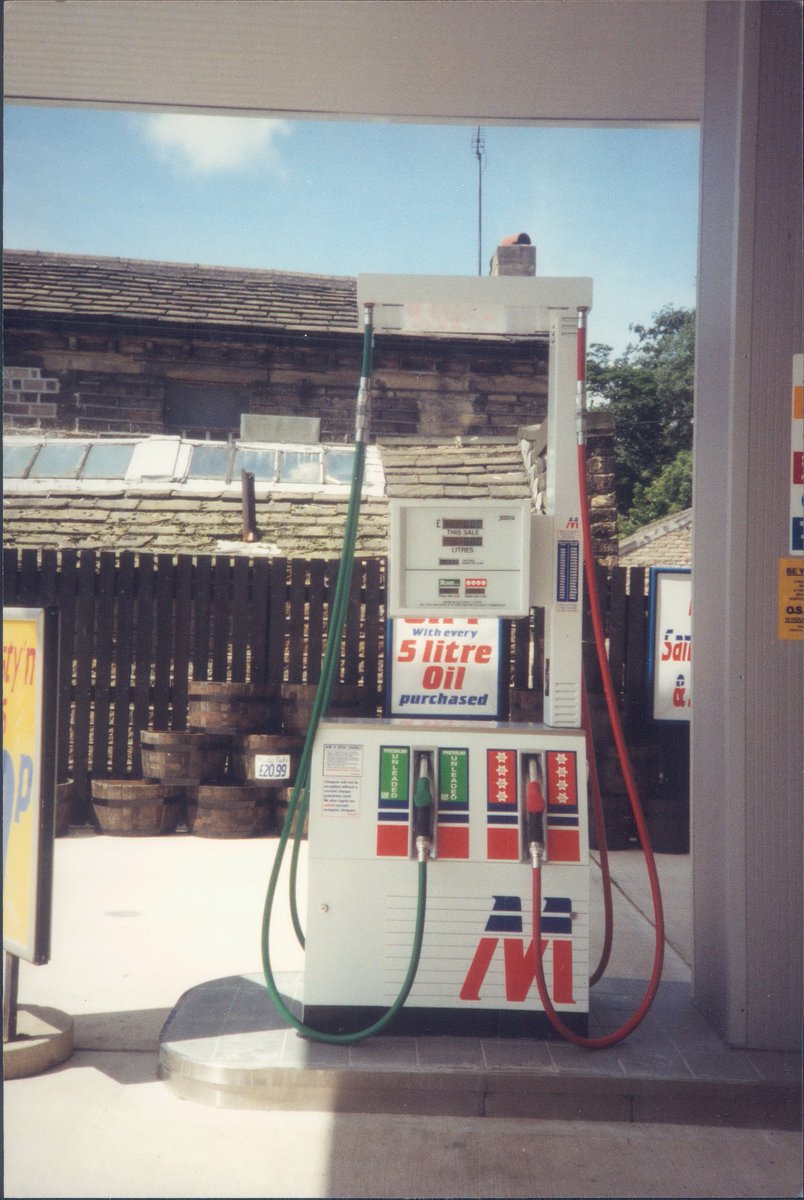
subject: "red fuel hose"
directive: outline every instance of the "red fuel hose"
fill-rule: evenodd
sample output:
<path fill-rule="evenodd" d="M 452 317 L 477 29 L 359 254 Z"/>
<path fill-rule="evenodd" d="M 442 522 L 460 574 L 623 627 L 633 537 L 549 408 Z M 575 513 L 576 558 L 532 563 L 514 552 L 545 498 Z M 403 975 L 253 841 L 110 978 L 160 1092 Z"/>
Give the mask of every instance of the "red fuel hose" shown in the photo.
<path fill-rule="evenodd" d="M 609 962 L 613 938 L 613 911 L 612 888 L 601 793 L 585 675 L 582 680 L 582 720 L 585 734 L 591 803 L 601 870 L 603 893 L 604 915 L 604 939 L 597 967 L 590 977 L 588 986 L 593 987 L 603 976 Z"/>
<path fill-rule="evenodd" d="M 661 979 L 664 956 L 664 921 L 661 894 L 655 861 L 625 742 L 608 661 L 595 568 L 589 511 L 585 449 L 582 441 L 578 447 L 578 469 L 585 570 L 595 642 L 609 717 L 624 779 L 648 873 L 655 920 L 655 941 L 653 965 L 647 988 L 636 1011 L 621 1028 L 609 1034 L 595 1038 L 581 1036 L 565 1025 L 554 1008 L 545 981 L 541 947 L 541 865 L 534 866 L 532 872 L 533 894 L 533 948 L 537 989 L 544 1010 L 554 1029 L 569 1042 L 586 1049 L 602 1049 L 615 1045 L 629 1035 L 641 1022 L 649 1011 Z M 588 729 L 588 710 L 585 723 Z"/>

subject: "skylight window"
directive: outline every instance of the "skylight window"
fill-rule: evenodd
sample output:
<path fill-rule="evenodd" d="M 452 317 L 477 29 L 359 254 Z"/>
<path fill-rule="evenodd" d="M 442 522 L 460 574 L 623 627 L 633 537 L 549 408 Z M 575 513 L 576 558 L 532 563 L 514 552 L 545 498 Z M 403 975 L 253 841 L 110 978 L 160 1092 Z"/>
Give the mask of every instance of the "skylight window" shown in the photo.
<path fill-rule="evenodd" d="M 277 479 L 277 451 L 257 449 L 239 448 L 236 453 L 232 476 L 233 480 L 239 480 L 243 470 L 253 473 L 256 481 L 273 482 Z"/>
<path fill-rule="evenodd" d="M 280 464 L 280 480 L 287 483 L 308 484 L 317 484 L 321 482 L 322 470 L 321 453 L 317 450 L 309 452 L 282 450 Z"/>
<path fill-rule="evenodd" d="M 4 478 L 24 478 L 39 448 L 39 444 L 10 444 L 6 441 L 3 447 L 3 472 Z"/>
<path fill-rule="evenodd" d="M 101 442 L 91 446 L 81 471 L 81 477 L 85 479 L 119 479 L 126 475 L 134 450 L 134 444 L 118 444 Z"/>
<path fill-rule="evenodd" d="M 87 453 L 87 444 L 67 441 L 52 441 L 42 446 L 29 473 L 29 478 L 39 478 L 60 479 L 77 478 L 83 461 Z"/>
<path fill-rule="evenodd" d="M 339 450 L 326 450 L 325 455 L 325 473 L 324 478 L 326 483 L 337 483 L 350 484 L 353 471 L 354 450 Z"/>
<path fill-rule="evenodd" d="M 117 482 L 127 487 L 147 487 L 165 482 L 179 486 L 186 482 L 195 495 L 204 490 L 206 481 L 214 488 L 240 488 L 242 470 L 250 472 L 263 488 L 278 484 L 292 488 L 318 490 L 326 486 L 347 487 L 351 479 L 355 452 L 353 447 L 298 443 L 289 445 L 192 440 L 165 436 L 90 438 L 74 439 L 41 435 L 40 441 L 29 435 L 20 438 L 6 437 L 3 448 L 3 476 L 16 491 L 26 478 L 63 491 L 70 482 L 86 483 L 88 490 Z"/>
<path fill-rule="evenodd" d="M 169 480 L 175 478 L 178 457 L 181 446 L 181 439 L 155 436 L 146 439 L 136 444 L 131 464 L 130 475 L 139 477 L 144 480 L 151 479 Z"/>
<path fill-rule="evenodd" d="M 212 442 L 193 446 L 190 464 L 186 478 L 226 480 L 228 476 L 230 450 L 228 445 Z"/>

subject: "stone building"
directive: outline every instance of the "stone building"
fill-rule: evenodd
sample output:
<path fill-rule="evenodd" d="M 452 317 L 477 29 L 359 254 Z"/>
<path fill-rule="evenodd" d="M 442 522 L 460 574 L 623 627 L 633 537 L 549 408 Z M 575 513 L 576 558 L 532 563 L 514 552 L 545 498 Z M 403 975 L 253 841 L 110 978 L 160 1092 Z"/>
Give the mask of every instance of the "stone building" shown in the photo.
<path fill-rule="evenodd" d="M 655 566 L 678 567 L 690 567 L 692 562 L 692 540 L 693 510 L 690 508 L 677 513 L 667 515 L 642 527 L 619 541 L 619 565 L 625 567 L 648 567 Z"/>
<path fill-rule="evenodd" d="M 161 551 L 211 552 L 229 545 L 238 552 L 335 553 L 347 482 L 341 470 L 328 475 L 326 462 L 352 440 L 362 341 L 354 279 L 271 271 L 176 264 L 10 250 L 4 253 L 4 410 L 6 501 L 4 520 L 6 546 L 114 546 Z M 548 344 L 545 337 L 377 334 L 375 347 L 365 554 L 386 552 L 386 501 L 390 496 L 515 497 L 534 493 L 547 399 Z M 610 421 L 595 413 L 589 443 L 594 537 L 599 558 L 616 561 L 616 544 Z M 255 476 L 257 543 L 242 542 L 239 463 L 261 453 L 274 464 Z M 492 273 L 534 274 L 536 248 L 525 243 L 499 246 Z M 73 445 L 72 459 L 59 477 L 44 464 L 57 459 L 54 443 Z M 112 446 L 119 446 L 116 469 L 99 465 L 113 458 Z M 218 463 L 214 471 L 193 470 L 203 460 Z M 282 470 L 293 454 L 300 474 Z"/>

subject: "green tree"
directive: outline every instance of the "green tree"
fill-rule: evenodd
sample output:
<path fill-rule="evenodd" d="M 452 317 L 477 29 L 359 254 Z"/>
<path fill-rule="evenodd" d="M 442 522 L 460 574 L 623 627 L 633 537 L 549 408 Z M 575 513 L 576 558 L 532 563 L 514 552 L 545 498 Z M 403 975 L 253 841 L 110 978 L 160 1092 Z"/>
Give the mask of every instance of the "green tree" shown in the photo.
<path fill-rule="evenodd" d="M 615 486 L 621 534 L 651 520 L 684 508 L 691 504 L 691 465 L 695 316 L 692 310 L 667 306 L 654 315 L 652 326 L 632 326 L 637 341 L 629 345 L 623 355 L 612 360 L 610 347 L 592 345 L 588 363 L 588 387 L 594 402 L 610 407 L 615 417 Z"/>
<path fill-rule="evenodd" d="M 626 516 L 620 518 L 618 523 L 621 536 L 626 535 L 659 518 L 689 508 L 692 501 L 692 450 L 682 450 L 646 487 L 639 482 L 634 489 L 633 503 Z"/>

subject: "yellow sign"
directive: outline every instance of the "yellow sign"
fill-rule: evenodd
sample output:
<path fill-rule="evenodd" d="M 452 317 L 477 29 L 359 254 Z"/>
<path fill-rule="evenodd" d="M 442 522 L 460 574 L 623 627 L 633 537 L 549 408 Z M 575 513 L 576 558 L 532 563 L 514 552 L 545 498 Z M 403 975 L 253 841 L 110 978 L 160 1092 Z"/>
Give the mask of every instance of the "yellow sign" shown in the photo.
<path fill-rule="evenodd" d="M 804 640 L 804 560 L 800 557 L 789 557 L 779 559 L 778 578 L 778 636 L 780 640 Z"/>
<path fill-rule="evenodd" d="M 5 950 L 33 962 L 46 962 L 49 951 L 49 918 L 53 831 L 46 825 L 53 815 L 52 780 L 43 779 L 43 714 L 45 709 L 45 614 L 43 610 L 5 609 L 3 615 L 3 937 Z M 49 751 L 44 756 L 50 771 L 54 757 Z"/>

